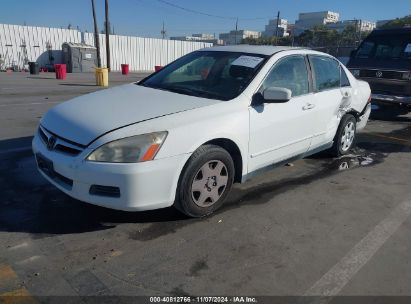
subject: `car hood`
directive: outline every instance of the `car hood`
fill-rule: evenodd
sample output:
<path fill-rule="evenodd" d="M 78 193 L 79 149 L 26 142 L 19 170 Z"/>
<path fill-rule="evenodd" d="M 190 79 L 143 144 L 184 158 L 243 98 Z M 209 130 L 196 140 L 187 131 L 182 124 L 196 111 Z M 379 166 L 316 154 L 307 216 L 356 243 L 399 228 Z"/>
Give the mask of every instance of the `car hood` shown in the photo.
<path fill-rule="evenodd" d="M 184 95 L 166 91 L 144 87 L 134 84 L 127 84 L 81 96 L 60 104 L 49 110 L 41 120 L 41 125 L 49 131 L 56 135 L 73 142 L 86 146 L 100 136 L 111 131 L 119 128 L 155 118 L 214 104 L 220 101 Z"/>

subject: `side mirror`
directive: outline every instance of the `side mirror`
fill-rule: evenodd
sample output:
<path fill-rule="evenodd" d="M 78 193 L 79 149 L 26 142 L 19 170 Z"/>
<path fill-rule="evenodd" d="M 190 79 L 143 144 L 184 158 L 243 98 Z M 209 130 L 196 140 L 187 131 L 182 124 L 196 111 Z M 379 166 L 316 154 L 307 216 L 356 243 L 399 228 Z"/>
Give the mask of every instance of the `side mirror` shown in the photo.
<path fill-rule="evenodd" d="M 261 93 L 257 93 L 253 96 L 252 103 L 253 106 L 257 106 L 261 105 L 265 103 L 284 103 L 290 100 L 292 96 L 292 91 L 286 88 L 274 87 L 270 87 L 266 89 Z"/>
<path fill-rule="evenodd" d="M 288 88 L 273 87 L 269 87 L 263 91 L 263 98 L 266 104 L 267 103 L 281 103 L 289 101 L 291 98 L 292 94 L 291 90 L 287 89 Z"/>

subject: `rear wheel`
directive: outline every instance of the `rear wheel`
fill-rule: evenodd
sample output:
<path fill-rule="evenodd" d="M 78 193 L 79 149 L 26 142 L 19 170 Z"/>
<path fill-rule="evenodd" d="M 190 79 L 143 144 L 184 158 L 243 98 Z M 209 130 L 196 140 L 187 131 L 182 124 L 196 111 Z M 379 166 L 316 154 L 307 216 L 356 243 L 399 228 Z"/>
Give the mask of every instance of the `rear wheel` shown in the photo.
<path fill-rule="evenodd" d="M 234 178 L 234 163 L 229 153 L 224 149 L 218 146 L 212 145 L 204 145 L 194 152 L 186 165 L 180 178 L 175 205 L 176 208 L 185 214 L 192 217 L 201 217 L 209 215 L 220 207 L 226 198 L 231 188 Z"/>
<path fill-rule="evenodd" d="M 356 136 L 356 120 L 354 116 L 350 114 L 346 114 L 341 120 L 340 124 L 334 139 L 334 143 L 331 151 L 334 156 L 339 156 L 343 155 L 348 154 L 354 145 Z"/>

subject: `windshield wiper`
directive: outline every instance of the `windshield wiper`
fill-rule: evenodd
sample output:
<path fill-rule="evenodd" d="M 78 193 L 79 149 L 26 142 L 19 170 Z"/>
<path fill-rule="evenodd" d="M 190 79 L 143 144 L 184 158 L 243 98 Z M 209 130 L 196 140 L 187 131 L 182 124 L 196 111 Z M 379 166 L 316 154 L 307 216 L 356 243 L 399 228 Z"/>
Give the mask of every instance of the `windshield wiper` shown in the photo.
<path fill-rule="evenodd" d="M 188 95 L 192 96 L 209 98 L 213 99 L 217 99 L 221 100 L 223 99 L 222 96 L 220 96 L 216 94 L 201 90 L 183 87 L 159 87 L 160 89 L 164 89 L 172 92 L 185 94 Z"/>

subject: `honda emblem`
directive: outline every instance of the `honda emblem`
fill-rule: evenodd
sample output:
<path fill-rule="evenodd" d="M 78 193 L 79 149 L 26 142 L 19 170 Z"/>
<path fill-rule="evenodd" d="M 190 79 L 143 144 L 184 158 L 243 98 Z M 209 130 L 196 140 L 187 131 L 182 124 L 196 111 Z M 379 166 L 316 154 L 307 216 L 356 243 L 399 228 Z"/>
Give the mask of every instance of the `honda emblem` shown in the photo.
<path fill-rule="evenodd" d="M 53 150 L 56 143 L 56 138 L 53 136 L 52 136 L 48 138 L 47 146 L 48 150 Z"/>

